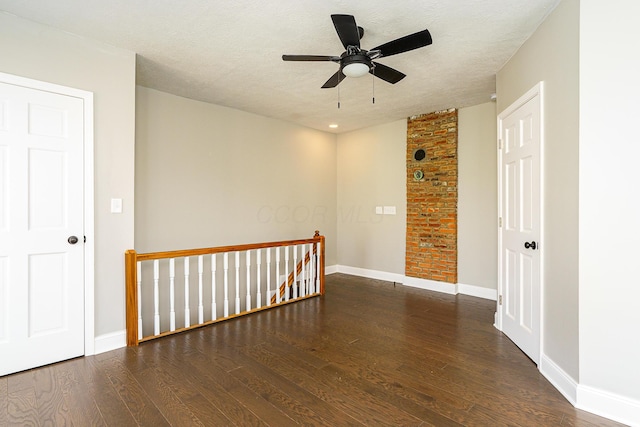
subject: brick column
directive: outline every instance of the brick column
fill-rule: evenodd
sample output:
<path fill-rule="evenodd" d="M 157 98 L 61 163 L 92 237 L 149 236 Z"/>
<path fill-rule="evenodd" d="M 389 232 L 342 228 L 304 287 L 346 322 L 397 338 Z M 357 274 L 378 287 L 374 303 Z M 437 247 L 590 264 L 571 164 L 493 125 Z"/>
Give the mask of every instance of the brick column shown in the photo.
<path fill-rule="evenodd" d="M 458 179 L 457 142 L 457 110 L 451 109 L 409 118 L 407 132 L 407 218 L 405 272 L 406 276 L 452 283 L 457 283 L 457 184 Z M 420 160 L 422 152 L 415 154 L 419 150 L 424 150 L 424 158 Z"/>

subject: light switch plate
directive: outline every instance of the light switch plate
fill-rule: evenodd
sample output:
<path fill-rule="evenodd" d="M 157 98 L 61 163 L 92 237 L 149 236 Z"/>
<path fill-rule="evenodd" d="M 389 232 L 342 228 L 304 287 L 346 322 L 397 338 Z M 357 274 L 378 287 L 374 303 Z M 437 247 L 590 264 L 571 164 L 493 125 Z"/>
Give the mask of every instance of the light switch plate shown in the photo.
<path fill-rule="evenodd" d="M 376 206 L 375 209 L 375 213 L 380 215 L 383 214 L 383 207 L 381 206 Z"/>
<path fill-rule="evenodd" d="M 383 209 L 383 214 L 388 215 L 396 215 L 396 206 L 384 206 Z"/>
<path fill-rule="evenodd" d="M 111 201 L 111 213 L 122 213 L 122 199 L 120 198 L 112 198 Z"/>

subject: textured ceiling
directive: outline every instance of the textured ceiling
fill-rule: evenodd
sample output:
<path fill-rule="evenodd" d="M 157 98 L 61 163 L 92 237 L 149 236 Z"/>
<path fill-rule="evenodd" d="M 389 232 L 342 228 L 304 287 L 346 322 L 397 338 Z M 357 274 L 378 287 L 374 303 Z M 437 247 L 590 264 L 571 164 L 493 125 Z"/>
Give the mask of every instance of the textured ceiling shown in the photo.
<path fill-rule="evenodd" d="M 487 102 L 495 91 L 495 74 L 556 6 L 559 0 L 361 0 L 277 0 L 187 0 L 0 0 L 0 10 L 72 33 L 137 52 L 137 84 L 186 97 L 230 107 L 330 132 L 343 132 L 446 108 L 458 108 Z M 340 55 L 344 50 L 335 32 L 330 14 L 352 14 L 365 31 L 361 44 L 364 49 L 428 28 L 433 38 L 433 45 L 377 61 L 406 73 L 407 77 L 395 85 L 368 76 L 344 80 L 337 89 L 321 89 L 322 85 L 339 67 L 333 62 L 283 62 L 282 54 Z M 339 129 L 328 129 L 330 123 L 338 123 Z"/>

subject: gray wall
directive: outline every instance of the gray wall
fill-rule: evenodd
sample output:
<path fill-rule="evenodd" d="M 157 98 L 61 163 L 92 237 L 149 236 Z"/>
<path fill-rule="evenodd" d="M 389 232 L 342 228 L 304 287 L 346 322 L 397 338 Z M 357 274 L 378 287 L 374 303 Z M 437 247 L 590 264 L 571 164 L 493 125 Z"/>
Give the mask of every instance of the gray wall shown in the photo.
<path fill-rule="evenodd" d="M 339 135 L 337 163 L 338 167 L 337 205 L 338 237 L 338 261 L 340 265 L 397 274 L 404 274 L 406 215 L 406 140 L 407 124 L 406 119 Z M 396 206 L 396 215 L 376 215 L 375 206 Z"/>
<path fill-rule="evenodd" d="M 196 101 L 138 86 L 136 113 L 136 200 L 135 247 L 138 252 L 158 251 L 293 239 L 310 238 L 316 229 L 326 236 L 327 265 L 336 264 L 336 138 L 333 134 L 322 132 L 232 109 Z"/>
<path fill-rule="evenodd" d="M 544 247 L 542 280 L 543 286 L 542 351 L 577 382 L 578 378 L 578 109 L 578 91 L 579 5 L 578 0 L 566 0 L 559 5 L 497 75 L 497 108 L 498 114 L 540 81 L 544 81 L 544 126 L 542 164 L 543 183 L 542 194 L 544 232 L 540 244 Z"/>
<path fill-rule="evenodd" d="M 624 422 L 640 426 L 640 338 L 640 281 L 637 276 L 640 257 L 640 166 L 640 141 L 637 126 L 640 115 L 640 57 L 638 51 L 640 3 L 618 0 L 609 2 L 581 2 L 580 9 L 580 201 L 579 208 L 580 246 L 579 250 L 580 308 L 580 384 L 611 394 L 612 401 L 596 409 L 603 413 L 614 410 L 619 396 L 634 400 L 635 412 L 629 411 Z"/>
<path fill-rule="evenodd" d="M 25 77 L 94 92 L 94 120 L 95 236 L 86 236 L 95 242 L 95 335 L 124 330 L 124 277 L 123 254 L 126 249 L 133 247 L 134 201 L 135 58 L 135 54 L 34 23 L 0 12 L 0 71 Z M 110 201 L 112 197 L 123 198 L 123 214 L 110 214 Z"/>
<path fill-rule="evenodd" d="M 489 102 L 481 105 L 459 109 L 458 165 L 458 282 L 462 284 L 497 289 L 497 148 L 496 103 Z"/>

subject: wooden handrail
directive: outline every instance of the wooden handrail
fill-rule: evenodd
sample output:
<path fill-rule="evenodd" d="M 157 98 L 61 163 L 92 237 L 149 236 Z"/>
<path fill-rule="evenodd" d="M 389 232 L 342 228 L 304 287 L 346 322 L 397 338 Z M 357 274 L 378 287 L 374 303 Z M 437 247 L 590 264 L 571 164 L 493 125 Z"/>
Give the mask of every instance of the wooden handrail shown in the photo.
<path fill-rule="evenodd" d="M 248 244 L 193 249 L 157 252 L 145 253 L 136 255 L 137 260 L 140 261 L 159 259 L 174 258 L 192 256 L 214 254 L 228 252 L 244 251 L 258 249 L 287 246 L 320 242 L 322 237 L 318 234 L 310 239 L 305 239 Z"/>
<path fill-rule="evenodd" d="M 320 287 L 319 295 L 324 295 L 325 251 L 325 238 L 316 230 L 312 239 L 304 239 L 236 245 L 171 251 L 152 252 L 140 254 L 131 249 L 125 252 L 126 315 L 127 340 L 127 346 L 134 346 L 143 341 L 207 325 L 221 321 L 273 307 L 269 306 L 254 309 L 220 319 L 208 321 L 191 327 L 181 328 L 175 331 L 167 332 L 148 338 L 139 338 L 138 307 L 139 303 L 138 288 L 138 262 L 171 258 L 180 258 L 232 252 L 240 252 L 260 249 L 309 244 L 313 244 L 314 255 L 317 250 L 317 244 L 320 243 L 320 249 L 317 257 Z M 294 267 L 299 272 L 301 271 L 303 259 Z M 311 256 L 307 253 L 304 258 L 305 264 Z M 293 281 L 293 273 L 291 273 L 289 281 Z M 299 300 L 299 299 L 280 303 L 282 304 Z M 280 291 L 276 287 L 276 292 Z"/>

